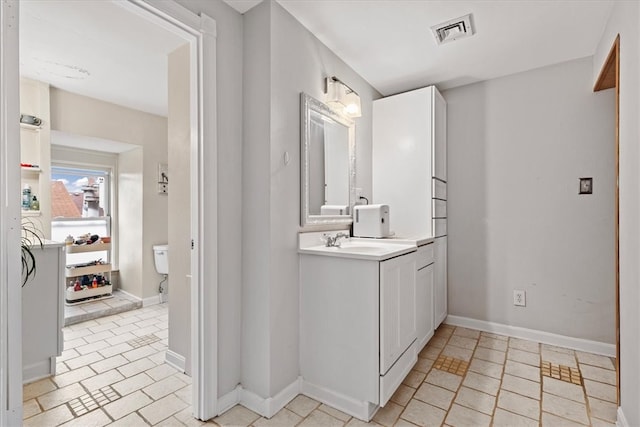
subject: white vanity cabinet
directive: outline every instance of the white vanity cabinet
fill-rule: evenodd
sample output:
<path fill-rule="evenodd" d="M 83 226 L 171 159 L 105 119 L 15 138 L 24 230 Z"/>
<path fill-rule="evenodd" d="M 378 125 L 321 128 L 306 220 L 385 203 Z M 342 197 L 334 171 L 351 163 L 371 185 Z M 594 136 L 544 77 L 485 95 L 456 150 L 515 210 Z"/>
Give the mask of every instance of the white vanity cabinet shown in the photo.
<path fill-rule="evenodd" d="M 434 326 L 437 328 L 444 320 L 447 316 L 447 246 L 447 236 L 434 239 L 434 254 L 435 252 L 434 277 Z"/>
<path fill-rule="evenodd" d="M 300 365 L 303 393 L 363 420 L 369 421 L 379 406 L 385 405 L 418 359 L 415 345 L 416 335 L 416 251 L 381 261 L 305 254 L 300 255 Z"/>

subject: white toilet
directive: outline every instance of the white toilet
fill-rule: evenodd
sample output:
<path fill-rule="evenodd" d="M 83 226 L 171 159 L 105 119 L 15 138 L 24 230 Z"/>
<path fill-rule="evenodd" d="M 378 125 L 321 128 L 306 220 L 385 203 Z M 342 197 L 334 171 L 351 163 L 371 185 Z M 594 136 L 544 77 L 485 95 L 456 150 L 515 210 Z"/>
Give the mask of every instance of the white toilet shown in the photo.
<path fill-rule="evenodd" d="M 159 274 L 168 275 L 168 251 L 169 249 L 167 243 L 162 245 L 153 245 L 154 257 L 154 261 L 156 270 Z"/>
<path fill-rule="evenodd" d="M 168 281 L 169 264 L 168 259 L 168 244 L 162 245 L 153 245 L 154 257 L 154 262 L 156 271 L 160 274 L 164 276 L 162 280 L 159 285 L 158 291 L 159 291 L 159 303 L 167 302 L 167 293 L 163 284 Z"/>

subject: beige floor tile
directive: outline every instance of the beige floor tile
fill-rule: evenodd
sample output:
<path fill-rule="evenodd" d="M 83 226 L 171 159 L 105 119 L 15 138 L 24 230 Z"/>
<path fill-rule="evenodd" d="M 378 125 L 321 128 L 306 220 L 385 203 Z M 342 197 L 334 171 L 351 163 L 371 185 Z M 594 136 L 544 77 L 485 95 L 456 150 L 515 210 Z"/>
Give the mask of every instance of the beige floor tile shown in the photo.
<path fill-rule="evenodd" d="M 444 410 L 448 410 L 455 395 L 455 393 L 446 389 L 427 383 L 423 383 L 414 395 L 414 398 Z"/>
<path fill-rule="evenodd" d="M 576 356 L 579 362 L 579 363 L 589 365 L 595 366 L 611 370 L 615 370 L 615 366 L 614 363 L 610 357 L 598 355 L 577 351 L 575 352 Z"/>
<path fill-rule="evenodd" d="M 473 355 L 473 349 L 468 349 L 462 348 L 451 344 L 447 344 L 441 352 L 440 355 L 443 355 L 469 362 Z M 455 337 L 450 338 L 454 339 Z"/>
<path fill-rule="evenodd" d="M 194 427 L 199 427 L 205 425 L 206 423 L 194 418 L 193 414 L 193 410 L 190 406 L 175 414 L 174 417 L 184 424 L 185 426 Z"/>
<path fill-rule="evenodd" d="M 456 393 L 462 381 L 462 377 L 457 375 L 442 371 L 433 369 L 426 377 L 425 382 L 447 389 Z"/>
<path fill-rule="evenodd" d="M 301 416 L 301 417 L 305 417 L 311 413 L 315 409 L 320 406 L 320 402 L 303 395 L 298 395 L 290 402 L 286 406 L 286 408 Z"/>
<path fill-rule="evenodd" d="M 435 348 L 444 348 L 447 342 L 448 338 L 440 337 L 436 337 L 434 336 L 430 341 L 429 339 L 428 345 Z"/>
<path fill-rule="evenodd" d="M 153 379 L 152 379 L 145 373 L 141 373 L 116 383 L 111 386 L 122 396 L 124 396 L 141 389 L 153 383 Z"/>
<path fill-rule="evenodd" d="M 445 420 L 448 425 L 455 426 L 474 426 L 476 427 L 489 426 L 491 422 L 491 417 L 487 415 L 471 409 L 455 404 L 454 403 Z"/>
<path fill-rule="evenodd" d="M 185 402 L 189 404 L 193 403 L 192 402 L 192 386 L 193 385 L 189 384 L 177 391 L 173 394 Z"/>
<path fill-rule="evenodd" d="M 538 354 L 516 349 L 510 347 L 507 353 L 507 359 L 508 359 L 534 366 L 540 366 L 540 355 Z"/>
<path fill-rule="evenodd" d="M 68 350 L 73 349 L 77 347 L 85 345 L 89 343 L 83 339 L 85 338 L 78 338 L 73 340 L 67 341 L 64 342 L 64 350 Z"/>
<path fill-rule="evenodd" d="M 147 358 L 144 358 L 128 364 L 117 368 L 120 373 L 126 377 L 130 377 L 138 374 L 154 367 L 157 366 L 156 364 Z"/>
<path fill-rule="evenodd" d="M 406 385 L 415 389 L 416 388 L 420 386 L 420 385 L 424 380 L 426 376 L 426 374 L 422 372 L 414 370 L 413 370 L 409 372 L 405 378 L 402 383 Z"/>
<path fill-rule="evenodd" d="M 87 354 L 101 350 L 110 346 L 111 345 L 107 342 L 103 340 L 77 347 L 76 346 L 75 350 L 82 355 Z"/>
<path fill-rule="evenodd" d="M 467 373 L 463 381 L 462 385 L 491 395 L 496 396 L 500 387 L 500 380 L 498 379 L 483 375 L 473 372 L 467 372 Z"/>
<path fill-rule="evenodd" d="M 591 427 L 616 427 L 616 423 L 614 422 L 610 422 L 606 421 L 596 418 L 592 417 L 591 420 Z"/>
<path fill-rule="evenodd" d="M 452 335 L 455 328 L 455 327 L 449 325 L 443 324 L 442 324 L 436 328 L 433 334 L 437 337 L 443 338 L 447 338 L 447 339 Z"/>
<path fill-rule="evenodd" d="M 285 408 L 283 408 L 270 419 L 260 418 L 253 423 L 254 426 L 259 427 L 293 427 L 297 425 L 303 418 L 291 411 Z"/>
<path fill-rule="evenodd" d="M 74 418 L 73 414 L 66 405 L 61 405 L 48 411 L 46 411 L 27 419 L 23 421 L 23 427 L 34 427 L 57 426 Z"/>
<path fill-rule="evenodd" d="M 403 409 L 403 407 L 392 402 L 388 402 L 385 406 L 379 409 L 373 417 L 373 421 L 381 425 L 389 427 L 393 425 L 399 417 Z"/>
<path fill-rule="evenodd" d="M 401 415 L 402 419 L 406 420 L 414 424 L 421 426 L 437 426 L 441 425 L 447 413 L 446 411 L 428 404 L 415 399 L 412 399 L 402 413 Z"/>
<path fill-rule="evenodd" d="M 78 383 L 75 383 L 68 386 L 53 391 L 36 398 L 45 411 L 72 400 L 86 393 L 85 389 Z"/>
<path fill-rule="evenodd" d="M 497 406 L 508 411 L 530 418 L 536 420 L 538 419 L 540 411 L 540 401 L 516 394 L 502 389 L 499 394 Z"/>
<path fill-rule="evenodd" d="M 544 392 L 559 396 L 584 404 L 585 400 L 584 392 L 582 387 L 575 384 L 544 376 L 543 379 L 543 390 Z"/>
<path fill-rule="evenodd" d="M 512 348 L 538 354 L 540 353 L 540 344 L 536 342 L 515 338 L 509 338 L 509 347 Z"/>
<path fill-rule="evenodd" d="M 116 355 L 109 358 L 101 360 L 95 363 L 91 363 L 91 368 L 98 373 L 102 373 L 112 369 L 116 368 L 125 364 L 129 363 L 129 361 L 120 355 Z"/>
<path fill-rule="evenodd" d="M 56 363 L 56 374 L 62 374 L 70 371 L 70 370 L 64 362 L 58 362 L 60 363 Z"/>
<path fill-rule="evenodd" d="M 478 348 L 476 348 L 474 355 L 474 359 L 479 359 L 499 364 L 503 364 L 507 353 L 501 351 L 480 347 Z"/>
<path fill-rule="evenodd" d="M 90 335 L 87 336 L 83 338 L 87 343 L 91 343 L 106 339 L 111 338 L 115 336 L 111 331 L 102 331 L 102 332 Z"/>
<path fill-rule="evenodd" d="M 351 416 L 339 410 L 329 406 L 325 404 L 321 404 L 321 406 L 317 409 L 324 412 L 344 422 L 348 422 L 351 417 Z"/>
<path fill-rule="evenodd" d="M 404 418 L 401 418 L 395 423 L 394 427 L 416 427 L 416 424 L 415 424 L 403 419 Z"/>
<path fill-rule="evenodd" d="M 63 387 L 95 376 L 96 373 L 88 367 L 85 366 L 78 369 L 67 372 L 63 374 L 52 377 L 52 379 L 58 387 Z"/>
<path fill-rule="evenodd" d="M 140 391 L 136 391 L 104 406 L 104 410 L 115 420 L 119 419 L 152 403 L 154 402 L 146 395 Z"/>
<path fill-rule="evenodd" d="M 518 394 L 532 398 L 538 400 L 540 399 L 540 383 L 507 374 L 506 373 L 503 377 L 501 388 Z"/>
<path fill-rule="evenodd" d="M 601 400 L 591 397 L 588 398 L 591 416 L 597 418 L 607 421 L 611 422 L 615 422 L 617 419 L 617 404 Z"/>
<path fill-rule="evenodd" d="M 26 401 L 47 393 L 57 388 L 55 384 L 48 378 L 36 381 L 23 386 L 23 400 Z"/>
<path fill-rule="evenodd" d="M 617 403 L 617 390 L 615 386 L 586 379 L 584 381 L 584 385 L 587 395 L 598 399 L 614 403 Z"/>
<path fill-rule="evenodd" d="M 555 364 L 578 368 L 578 367 L 575 355 L 564 352 L 553 351 L 546 348 L 542 348 L 541 355 L 543 361 L 548 362 Z"/>
<path fill-rule="evenodd" d="M 130 361 L 134 361 L 151 355 L 156 353 L 158 351 L 152 347 L 147 345 L 122 353 L 122 355 Z"/>
<path fill-rule="evenodd" d="M 373 421 L 367 422 L 362 421 L 356 418 L 352 418 L 346 425 L 346 427 L 356 427 L 375 426 L 379 426 L 381 425 Z"/>
<path fill-rule="evenodd" d="M 479 391 L 464 387 L 461 387 L 455 399 L 455 403 L 474 410 L 481 412 L 490 416 L 492 415 L 495 405 L 496 397 Z"/>
<path fill-rule="evenodd" d="M 98 409 L 81 416 L 72 420 L 61 425 L 64 427 L 98 427 L 107 425 L 111 423 L 112 421 L 106 414 L 102 409 Z"/>
<path fill-rule="evenodd" d="M 556 416 L 556 415 L 545 412 L 542 413 L 541 426 L 544 427 L 581 427 L 585 425 L 567 419 Z"/>
<path fill-rule="evenodd" d="M 495 363 L 480 359 L 473 358 L 469 366 L 469 371 L 471 371 L 497 379 L 501 379 L 503 374 L 503 364 Z M 477 349 L 476 352 L 477 353 L 479 349 Z"/>
<path fill-rule="evenodd" d="M 413 368 L 413 370 L 414 370 L 425 373 L 425 374 L 429 372 L 429 371 L 432 367 L 435 360 L 419 357 L 416 363 Z"/>
<path fill-rule="evenodd" d="M 110 424 L 110 427 L 148 427 L 148 424 L 136 413 L 132 413 L 127 416 Z"/>
<path fill-rule="evenodd" d="M 421 358 L 426 358 L 434 360 L 437 359 L 440 354 L 442 350 L 442 348 L 433 347 L 429 345 L 427 345 L 419 354 L 420 359 Z"/>
<path fill-rule="evenodd" d="M 104 358 L 108 358 L 134 349 L 128 343 L 122 342 L 123 343 L 113 344 L 112 346 L 99 351 L 99 352 Z"/>
<path fill-rule="evenodd" d="M 522 378 L 524 378 L 531 381 L 540 382 L 541 376 L 540 368 L 538 367 L 522 363 L 512 360 L 507 360 L 505 366 L 505 374 L 508 374 Z"/>
<path fill-rule="evenodd" d="M 615 371 L 613 371 L 593 366 L 580 364 L 580 370 L 583 378 L 605 383 L 616 386 L 616 375 Z"/>
<path fill-rule="evenodd" d="M 154 427 L 184 427 L 184 424 L 180 421 L 174 416 L 172 416 L 156 424 L 154 424 Z"/>
<path fill-rule="evenodd" d="M 493 418 L 493 427 L 538 427 L 538 421 L 498 408 L 495 411 Z"/>
<path fill-rule="evenodd" d="M 138 413 L 145 419 L 153 425 L 179 412 L 190 405 L 184 402 L 173 395 L 168 395 L 139 410 Z M 259 418 L 255 413 L 256 417 L 252 421 L 252 422 Z"/>
<path fill-rule="evenodd" d="M 314 410 L 310 415 L 303 419 L 299 426 L 306 427 L 340 427 L 344 426 L 345 422 L 333 417 L 326 413 L 322 411 L 318 410 Z"/>
<path fill-rule="evenodd" d="M 78 369 L 79 367 L 91 365 L 94 363 L 104 359 L 99 353 L 96 352 L 92 353 L 86 354 L 66 361 L 67 366 L 72 370 Z"/>
<path fill-rule="evenodd" d="M 563 353 L 574 356 L 575 354 L 575 350 L 569 348 L 556 346 L 548 344 L 540 344 L 541 350 L 545 350 Z"/>
<path fill-rule="evenodd" d="M 401 384 L 392 396 L 390 400 L 402 406 L 406 406 L 406 405 L 410 400 L 413 396 L 417 389 Z"/>
<path fill-rule="evenodd" d="M 146 371 L 146 374 L 150 376 L 154 381 L 158 381 L 175 374 L 179 372 L 178 370 L 171 366 L 167 364 L 162 364 Z"/>
<path fill-rule="evenodd" d="M 545 393 L 543 393 L 542 410 L 549 413 L 584 424 L 588 424 L 589 422 L 586 405 L 558 396 Z"/>
<path fill-rule="evenodd" d="M 447 345 L 452 345 L 466 349 L 471 350 L 475 349 L 478 343 L 478 339 L 463 337 L 465 336 L 459 336 L 454 333 L 454 334 L 448 341 Z"/>
<path fill-rule="evenodd" d="M 23 419 L 29 418 L 42 412 L 42 410 L 39 405 L 36 399 L 30 399 L 30 400 L 23 402 Z"/>
<path fill-rule="evenodd" d="M 508 342 L 504 340 L 493 338 L 483 335 L 482 334 L 478 342 L 478 346 L 495 350 L 502 351 L 507 351 Z"/>
<path fill-rule="evenodd" d="M 457 336 L 476 339 L 476 340 L 479 339 L 480 335 L 480 331 L 472 329 L 470 329 L 462 327 L 456 327 L 454 331 L 453 332 L 453 336 Z"/>
<path fill-rule="evenodd" d="M 74 358 L 80 356 L 80 352 L 79 354 L 75 349 L 70 349 L 68 350 L 64 350 L 61 355 L 56 358 L 56 362 L 63 362 Z"/>
<path fill-rule="evenodd" d="M 481 337 L 486 337 L 499 340 L 508 341 L 509 337 L 505 335 L 501 335 L 494 333 L 483 331 L 481 333 Z"/>
<path fill-rule="evenodd" d="M 176 377 L 171 376 L 161 380 L 153 383 L 146 387 L 141 390 L 155 401 L 161 398 L 179 390 L 183 388 L 187 385 L 182 381 Z"/>
<path fill-rule="evenodd" d="M 112 370 L 99 374 L 87 379 L 81 381 L 80 383 L 89 391 L 93 391 L 120 381 L 126 378 L 115 369 Z"/>

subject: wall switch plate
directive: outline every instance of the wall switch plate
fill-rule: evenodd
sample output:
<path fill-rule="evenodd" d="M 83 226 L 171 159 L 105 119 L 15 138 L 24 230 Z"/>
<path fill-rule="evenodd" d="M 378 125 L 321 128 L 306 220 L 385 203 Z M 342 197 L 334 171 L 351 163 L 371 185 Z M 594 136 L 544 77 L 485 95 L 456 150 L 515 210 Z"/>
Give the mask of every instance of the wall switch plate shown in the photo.
<path fill-rule="evenodd" d="M 513 293 L 513 304 L 516 306 L 526 306 L 526 292 L 523 290 L 514 290 Z"/>

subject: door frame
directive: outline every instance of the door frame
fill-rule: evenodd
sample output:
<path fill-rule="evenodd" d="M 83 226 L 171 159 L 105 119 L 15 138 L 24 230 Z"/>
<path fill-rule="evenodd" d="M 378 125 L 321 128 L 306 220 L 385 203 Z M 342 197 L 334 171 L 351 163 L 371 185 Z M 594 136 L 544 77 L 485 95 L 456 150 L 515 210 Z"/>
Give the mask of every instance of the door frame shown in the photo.
<path fill-rule="evenodd" d="M 593 91 L 596 92 L 608 89 L 615 89 L 615 189 L 615 211 L 614 215 L 615 221 L 615 267 L 616 271 L 615 284 L 616 321 L 616 372 L 617 404 L 620 405 L 620 385 L 621 379 L 620 366 L 620 269 L 619 246 L 620 227 L 619 214 L 620 210 L 619 189 L 620 164 L 619 145 L 620 92 L 620 35 L 618 34 L 615 39 L 613 44 L 596 80 Z"/>
<path fill-rule="evenodd" d="M 216 38 L 216 21 L 204 14 L 197 15 L 172 0 L 153 3 L 149 0 L 130 0 L 123 2 L 111 1 L 188 39 L 190 47 L 191 170 L 191 234 L 192 242 L 191 265 L 191 362 L 193 382 L 193 415 L 203 421 L 217 416 L 217 170 L 203 165 L 217 165 Z M 0 116 L 0 174 L 3 183 L 0 187 L 0 232 L 3 237 L 1 244 L 0 272 L 0 425 L 20 425 L 22 421 L 21 299 L 19 250 L 20 230 L 19 186 L 14 185 L 20 180 L 19 160 L 21 151 L 15 141 L 19 140 L 19 25 L 19 0 L 2 0 L 0 11 L 0 102 L 2 106 Z M 208 196 L 200 200 L 202 193 Z"/>

